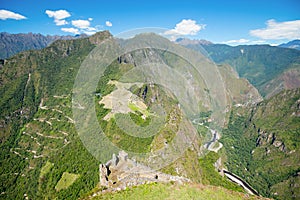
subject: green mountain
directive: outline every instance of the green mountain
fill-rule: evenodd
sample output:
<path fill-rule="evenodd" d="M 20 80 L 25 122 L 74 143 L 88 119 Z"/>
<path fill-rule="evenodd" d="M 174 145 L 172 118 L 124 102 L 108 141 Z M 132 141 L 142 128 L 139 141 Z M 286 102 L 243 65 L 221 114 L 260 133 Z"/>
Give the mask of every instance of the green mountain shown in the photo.
<path fill-rule="evenodd" d="M 98 162 L 83 146 L 76 132 L 72 119 L 71 99 L 73 82 L 80 64 L 95 46 L 96 42 L 111 36 L 107 31 L 89 38 L 74 40 L 63 40 L 54 42 L 48 47 L 39 51 L 26 51 L 9 58 L 1 68 L 0 76 L 1 82 L 1 101 L 0 105 L 1 111 L 1 198 L 8 199 L 20 199 L 27 196 L 31 199 L 51 198 L 72 199 L 77 198 L 91 189 L 98 183 Z M 69 190 L 63 190 L 58 193 L 59 187 L 58 182 L 65 173 L 74 183 Z"/>
<path fill-rule="evenodd" d="M 261 95 L 268 98 L 277 93 L 285 89 L 291 89 L 299 87 L 300 79 L 299 74 L 288 73 L 289 70 L 299 69 L 300 57 L 300 52 L 295 49 L 290 49 L 270 46 L 268 45 L 242 45 L 234 47 L 223 44 L 182 44 L 189 48 L 191 48 L 201 52 L 206 51 L 213 61 L 217 63 L 226 63 L 234 68 L 240 77 L 245 78 L 258 89 Z M 280 78 L 284 72 L 285 74 L 284 79 Z M 281 79 L 281 81 L 276 81 L 276 79 Z"/>
<path fill-rule="evenodd" d="M 112 61 L 100 77 L 94 92 L 85 95 L 94 95 L 96 117 L 106 136 L 114 144 L 129 153 L 130 160 L 134 157 L 129 152 L 151 153 L 171 145 L 179 130 L 186 134 L 196 133 L 192 141 L 186 137 L 179 138 L 178 142 L 183 144 L 189 142 L 190 144 L 181 155 L 168 165 L 161 167 L 161 173 L 188 178 L 193 183 L 181 186 L 162 183 L 135 187 L 116 194 L 116 198 L 134 198 L 137 194 L 158 191 L 163 195 L 170 195 L 175 188 L 178 193 L 173 193 L 174 198 L 185 198 L 185 192 L 190 193 L 192 197 L 201 196 L 209 198 L 227 197 L 246 199 L 245 195 L 227 190 L 243 192 L 242 188 L 223 177 L 216 171 L 214 164 L 219 162 L 219 168 L 227 168 L 244 179 L 262 195 L 269 196 L 290 198 L 298 194 L 296 188 L 289 188 L 289 184 L 296 185 L 299 161 L 294 155 L 298 155 L 298 107 L 299 91 L 295 90 L 284 92 L 268 100 L 263 101 L 257 89 L 246 78 L 241 78 L 229 64 L 214 65 L 210 62 L 202 62 L 200 66 L 217 68 L 224 83 L 224 110 L 222 110 L 227 126 L 220 141 L 223 145 L 222 150 L 215 146 L 218 142 L 212 142 L 210 152 L 203 147 L 209 138 L 208 132 L 213 116 L 210 95 L 213 91 L 208 89 L 209 85 L 197 73 L 188 74 L 183 70 L 192 60 L 186 60 L 170 52 L 157 49 L 147 48 L 126 53 Z M 0 66 L 0 121 L 1 157 L 0 161 L 1 179 L 0 193 L 1 199 L 67 199 L 86 198 L 94 194 L 100 198 L 111 198 L 114 193 L 105 195 L 100 192 L 108 188 L 99 187 L 99 164 L 107 162 L 93 157 L 75 126 L 74 109 L 74 99 L 78 92 L 73 90 L 74 82 L 81 66 L 86 64 L 87 57 L 93 61 L 93 53 L 104 40 L 112 37 L 109 32 L 104 31 L 87 38 L 56 41 L 44 49 L 25 51 L 8 58 Z M 186 90 L 182 85 L 195 83 L 191 79 L 186 83 L 180 85 L 180 77 L 174 82 L 167 76 L 171 74 L 166 70 L 160 80 L 162 84 L 141 83 L 143 72 L 153 72 L 158 68 L 167 65 L 182 72 L 185 77 L 197 77 L 199 87 L 195 90 L 199 105 L 189 105 L 189 95 L 181 99 L 169 90 L 176 88 L 178 93 L 185 94 Z M 134 38 L 140 46 L 145 38 L 158 44 L 167 44 L 176 51 L 188 52 L 192 55 L 201 55 L 153 34 L 142 34 Z M 162 126 L 154 136 L 143 138 L 127 134 L 125 130 L 136 131 L 153 124 Z M 291 167 L 274 169 L 280 176 L 268 176 L 270 168 L 261 167 L 267 164 L 271 166 L 279 163 L 287 163 Z M 186 106 L 194 109 L 187 109 L 185 115 L 198 111 L 195 121 L 186 120 L 181 107 Z M 261 150 L 269 148 L 274 158 L 267 162 Z M 151 165 L 157 160 L 153 159 L 136 158 L 139 163 Z M 106 179 L 113 180 L 112 185 L 120 184 L 111 170 Z M 116 120 L 124 120 L 126 127 L 120 128 Z M 85 116 L 81 110 L 84 106 L 77 102 L 80 115 Z M 83 82 L 77 89 L 84 89 L 89 81 Z M 117 107 L 110 103 L 109 99 L 116 99 Z M 163 154 L 165 163 L 172 155 Z M 159 123 L 160 116 L 166 119 L 163 125 Z M 111 159 L 112 153 L 109 149 L 105 149 L 107 154 Z M 269 132 L 275 139 L 268 142 Z M 139 71 L 137 66 L 150 66 Z M 294 73 L 287 71 L 288 75 L 281 74 L 282 78 Z M 133 120 L 134 124 L 127 123 L 129 118 Z M 249 173 L 245 175 L 245 166 Z M 155 104 L 161 105 L 158 110 Z M 130 40 L 122 41 L 130 44 Z M 279 111 L 278 106 L 283 106 Z M 152 125 L 153 130 L 158 130 Z M 251 154 L 253 149 L 255 154 Z"/>
<path fill-rule="evenodd" d="M 232 110 L 230 120 L 227 128 L 223 132 L 223 136 L 220 141 L 224 144 L 227 159 L 225 163 L 229 170 L 237 174 L 245 180 L 252 186 L 257 189 L 259 193 L 265 196 L 270 196 L 277 199 L 298 199 L 300 196 L 299 190 L 300 172 L 299 164 L 300 160 L 299 154 L 300 148 L 299 144 L 300 122 L 300 109 L 299 105 L 300 101 L 300 88 L 292 90 L 287 90 L 280 93 L 271 98 L 260 103 L 257 106 L 245 108 L 240 107 Z"/>
<path fill-rule="evenodd" d="M 0 59 L 5 59 L 22 51 L 28 50 L 41 49 L 47 46 L 53 42 L 57 40 L 61 40 L 74 39 L 76 38 L 72 36 L 60 36 L 56 35 L 52 36 L 49 35 L 45 36 L 41 34 L 35 34 L 31 33 L 25 34 L 21 33 L 17 34 L 10 34 L 5 32 L 1 32 L 0 35 Z M 86 35 L 80 35 L 82 36 L 77 36 L 80 37 L 86 37 Z"/>
<path fill-rule="evenodd" d="M 290 48 L 300 50 L 300 40 L 294 40 L 290 41 L 288 43 L 280 44 L 279 47 Z"/>

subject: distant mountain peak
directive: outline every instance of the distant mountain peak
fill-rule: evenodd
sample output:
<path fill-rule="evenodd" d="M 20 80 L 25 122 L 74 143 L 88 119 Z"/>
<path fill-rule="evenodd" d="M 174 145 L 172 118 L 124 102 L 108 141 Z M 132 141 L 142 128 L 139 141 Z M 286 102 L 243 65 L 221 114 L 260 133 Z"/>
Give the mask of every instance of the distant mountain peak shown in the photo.
<path fill-rule="evenodd" d="M 199 39 L 193 39 L 193 40 L 186 38 L 177 38 L 175 42 L 181 45 L 198 45 L 196 44 L 205 45 L 209 45 L 214 43 L 211 42 L 203 39 L 197 40 Z"/>
<path fill-rule="evenodd" d="M 297 40 L 293 40 L 287 43 L 280 44 L 279 47 L 290 48 L 300 50 L 300 39 L 295 39 Z"/>
<path fill-rule="evenodd" d="M 5 32 L 0 32 L 0 59 L 5 59 L 18 53 L 23 51 L 37 49 L 41 49 L 46 47 L 53 42 L 57 40 L 66 40 L 89 37 L 85 34 L 82 34 L 74 36 L 66 35 L 65 36 L 59 35 L 43 35 L 39 33 L 31 33 L 33 32 L 25 33 L 12 34 Z"/>

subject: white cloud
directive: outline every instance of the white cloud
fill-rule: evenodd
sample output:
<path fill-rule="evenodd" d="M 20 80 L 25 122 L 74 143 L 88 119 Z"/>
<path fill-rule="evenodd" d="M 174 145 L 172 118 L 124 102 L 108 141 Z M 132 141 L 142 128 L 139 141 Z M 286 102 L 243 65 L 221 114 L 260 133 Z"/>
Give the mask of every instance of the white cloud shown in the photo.
<path fill-rule="evenodd" d="M 90 25 L 90 21 L 94 19 L 90 18 L 88 18 L 88 20 L 72 20 L 71 23 L 74 27 L 72 28 L 62 28 L 61 30 L 63 31 L 72 33 L 77 34 L 84 33 L 88 35 L 96 34 L 95 33 L 99 30 L 95 27 L 91 27 Z"/>
<path fill-rule="evenodd" d="M 69 23 L 65 20 L 61 20 L 55 19 L 54 21 L 58 27 L 59 26 L 60 26 L 68 24 Z"/>
<path fill-rule="evenodd" d="M 81 29 L 85 29 L 89 28 L 90 24 L 90 21 L 86 20 L 72 20 L 72 25 L 76 27 Z"/>
<path fill-rule="evenodd" d="M 19 20 L 26 19 L 26 17 L 17 13 L 11 12 L 13 11 L 3 10 L 4 9 L 0 10 L 0 18 L 1 20 L 12 19 Z"/>
<path fill-rule="evenodd" d="M 82 32 L 88 35 L 92 35 L 96 33 L 96 31 L 84 31 Z"/>
<path fill-rule="evenodd" d="M 240 39 L 236 40 L 231 40 L 222 42 L 222 43 L 229 44 L 235 44 L 240 43 L 238 44 L 243 43 L 247 43 L 250 41 L 247 39 Z"/>
<path fill-rule="evenodd" d="M 255 40 L 253 41 L 246 39 L 243 38 L 241 39 L 234 40 L 224 41 L 220 43 L 236 46 L 237 45 L 247 45 L 262 44 L 266 44 L 266 41 L 264 40 Z"/>
<path fill-rule="evenodd" d="M 55 19 L 60 19 L 58 20 L 64 19 L 71 16 L 69 12 L 65 10 L 59 10 L 55 11 L 47 10 L 45 12 L 49 17 L 53 17 Z"/>
<path fill-rule="evenodd" d="M 88 27 L 84 29 L 87 31 L 96 31 L 97 29 L 93 27 Z"/>
<path fill-rule="evenodd" d="M 268 40 L 287 39 L 291 40 L 300 38 L 300 20 L 289 21 L 281 22 L 277 22 L 273 19 L 266 21 L 266 23 L 267 27 L 265 28 L 260 29 L 250 30 L 250 34 L 257 37 Z"/>
<path fill-rule="evenodd" d="M 271 43 L 270 46 L 277 46 L 281 44 L 275 43 Z"/>
<path fill-rule="evenodd" d="M 75 34 L 79 34 L 80 33 L 78 29 L 74 28 L 61 28 L 62 31 L 71 33 Z"/>
<path fill-rule="evenodd" d="M 164 33 L 166 35 L 195 35 L 201 30 L 205 29 L 206 24 L 197 24 L 195 20 L 187 19 L 183 19 L 182 21 L 177 24 L 176 25 L 174 29 L 169 30 Z"/>
<path fill-rule="evenodd" d="M 68 24 L 68 22 L 64 19 L 69 17 L 71 16 L 69 12 L 65 10 L 59 10 L 55 11 L 47 10 L 44 12 L 49 16 L 47 17 L 54 18 L 54 21 L 57 26 L 60 26 Z"/>
<path fill-rule="evenodd" d="M 73 27 L 67 28 L 61 28 L 61 32 L 62 31 L 75 34 L 85 33 L 89 35 L 96 33 L 99 30 L 95 27 L 90 27 L 90 21 L 94 20 L 92 19 L 94 18 L 89 18 L 86 20 L 72 20 L 71 23 Z M 46 10 L 45 12 L 50 18 L 54 18 L 54 22 L 55 22 L 57 26 L 60 26 L 68 24 L 68 23 L 65 19 L 71 16 L 71 15 L 68 11 L 64 10 L 55 10 L 57 11 Z"/>
<path fill-rule="evenodd" d="M 106 26 L 111 27 L 112 25 L 113 24 L 109 21 L 107 21 L 105 22 Z"/>
<path fill-rule="evenodd" d="M 264 40 L 254 40 L 256 41 L 251 41 L 252 44 L 266 44 L 268 43 Z"/>

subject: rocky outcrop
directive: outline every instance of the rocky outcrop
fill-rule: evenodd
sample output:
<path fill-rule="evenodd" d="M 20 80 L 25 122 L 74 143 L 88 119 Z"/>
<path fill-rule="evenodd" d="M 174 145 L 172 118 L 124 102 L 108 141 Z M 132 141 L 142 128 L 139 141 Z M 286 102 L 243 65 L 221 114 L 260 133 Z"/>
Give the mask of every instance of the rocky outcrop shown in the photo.
<path fill-rule="evenodd" d="M 114 191 L 126 189 L 126 187 L 144 184 L 154 182 L 175 182 L 181 184 L 185 182 L 190 182 L 190 180 L 184 177 L 174 176 L 157 171 L 153 170 L 146 166 L 138 163 L 133 159 L 129 159 L 127 153 L 123 151 L 120 151 L 117 157 L 114 153 L 111 160 L 104 164 L 100 164 L 99 169 L 100 182 L 100 186 L 106 188 L 102 191 Z"/>
<path fill-rule="evenodd" d="M 300 99 L 298 99 L 294 104 L 292 107 L 293 111 L 292 116 L 299 117 L 300 117 Z"/>
<path fill-rule="evenodd" d="M 88 38 L 91 43 L 96 45 L 100 45 L 103 41 L 104 39 L 108 39 L 108 38 L 112 37 L 112 36 L 109 31 L 100 31 L 102 32 L 98 32 L 93 35 L 92 36 Z"/>
<path fill-rule="evenodd" d="M 272 145 L 280 150 L 280 151 L 285 152 L 285 147 L 284 142 L 283 142 L 277 138 L 275 133 L 268 133 L 265 131 L 263 131 L 259 129 L 258 130 L 259 135 L 256 141 L 256 147 L 261 146 L 265 146 Z M 268 149 L 267 153 L 269 153 L 271 151 Z"/>

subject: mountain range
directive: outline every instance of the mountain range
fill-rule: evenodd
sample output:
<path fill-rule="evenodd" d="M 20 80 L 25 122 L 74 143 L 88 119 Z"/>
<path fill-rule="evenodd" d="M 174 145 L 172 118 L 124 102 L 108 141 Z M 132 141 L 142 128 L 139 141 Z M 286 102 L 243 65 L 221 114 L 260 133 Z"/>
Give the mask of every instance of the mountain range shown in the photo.
<path fill-rule="evenodd" d="M 111 165 L 104 160 L 96 159 L 87 149 L 81 137 L 77 132 L 74 111 L 73 87 L 79 70 L 86 58 L 94 58 L 90 53 L 104 41 L 114 37 L 106 30 L 89 37 L 46 37 L 38 34 L 16 35 L 10 40 L 1 38 L 0 42 L 6 45 L 3 59 L 0 65 L 0 126 L 1 156 L 0 163 L 1 199 L 75 199 L 79 198 L 88 199 L 135 198 L 143 193 L 145 198 L 162 198 L 169 195 L 171 190 L 176 190 L 175 198 L 187 199 L 187 192 L 190 198 L 247 199 L 243 189 L 238 185 L 228 180 L 222 173 L 223 169 L 227 169 L 251 185 L 261 196 L 279 199 L 299 199 L 300 170 L 299 166 L 300 144 L 299 138 L 300 128 L 300 50 L 262 45 L 244 45 L 235 47 L 203 41 L 178 40 L 176 44 L 154 34 L 142 34 L 133 38 L 141 43 L 145 40 L 155 41 L 203 58 L 208 57 L 208 61 L 203 63 L 203 67 L 217 67 L 224 84 L 224 97 L 226 101 L 224 108 L 224 127 L 220 135 L 214 135 L 212 142 L 207 142 L 213 123 L 212 104 L 209 96 L 213 92 L 199 76 L 198 100 L 199 113 L 194 121 L 185 120 L 184 114 L 179 105 L 180 99 L 159 84 L 145 83 L 139 85 L 137 80 L 131 84 L 126 83 L 122 77 L 140 80 L 135 73 L 130 73 L 140 64 L 155 63 L 161 66 L 167 65 L 178 70 L 187 66 L 191 61 L 180 58 L 172 53 L 156 49 L 147 48 L 127 53 L 117 58 L 110 64 L 99 78 L 98 84 L 93 94 L 97 119 L 107 138 L 117 146 L 128 152 L 151 153 L 171 145 L 179 130 L 187 134 L 196 130 L 195 138 L 191 141 L 184 137 L 179 139 L 181 143 L 190 142 L 191 144 L 181 156 L 170 164 L 161 168 L 159 174 L 167 174 L 171 177 L 181 177 L 189 182 L 183 185 L 172 182 L 166 183 L 155 183 L 130 187 L 132 174 L 125 180 L 118 175 L 127 173 L 115 171 L 107 171 L 106 180 L 112 182 L 106 186 L 101 186 L 99 178 L 99 165 L 109 170 Z M 136 137 L 129 135 L 117 125 L 117 119 L 132 119 L 137 126 L 146 127 L 157 119 L 157 115 L 151 113 L 156 104 L 160 104 L 165 111 L 166 121 L 157 134 L 147 138 Z M 129 188 L 116 193 L 110 193 L 109 190 L 119 190 L 125 182 Z M 136 161 L 148 166 L 156 160 L 152 159 Z M 109 103 L 108 99 L 117 99 L 118 107 L 114 107 Z M 118 157 L 111 155 L 114 161 L 118 163 Z M 16 51 L 12 50 L 15 45 L 21 47 Z M 250 195 L 255 200 L 264 198 Z M 182 88 L 174 82 L 173 88 Z M 78 104 L 76 109 L 81 109 L 85 106 Z M 195 77 L 196 74 L 191 74 L 186 77 Z M 154 175 L 151 180 L 160 179 Z M 133 178 L 136 183 L 140 178 Z M 186 92 L 183 87 L 180 93 Z M 165 75 L 162 80 L 168 80 Z M 164 155 L 166 160 L 170 155 Z"/>
<path fill-rule="evenodd" d="M 233 47 L 228 45 L 222 44 L 196 43 L 194 42 L 190 43 L 179 41 L 178 43 L 187 47 L 204 53 L 217 63 L 226 63 L 233 67 L 240 77 L 246 78 L 252 84 L 257 88 L 262 96 L 268 98 L 285 89 L 299 88 L 300 78 L 299 73 L 300 51 L 295 49 L 286 48 L 282 48 L 266 45 L 242 45 Z"/>
<path fill-rule="evenodd" d="M 12 34 L 4 32 L 0 32 L 0 59 L 5 59 L 13 55 L 22 51 L 28 50 L 41 49 L 47 46 L 53 42 L 57 40 L 65 40 L 74 39 L 82 37 L 87 37 L 87 35 L 81 34 L 83 35 L 71 36 L 47 35 L 47 36 L 40 34 L 28 33 L 26 34 L 22 33 L 16 34 Z"/>
<path fill-rule="evenodd" d="M 287 43 L 281 44 L 279 45 L 280 47 L 291 48 L 295 49 L 300 50 L 300 40 L 295 40 L 291 41 Z"/>

